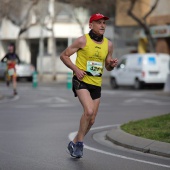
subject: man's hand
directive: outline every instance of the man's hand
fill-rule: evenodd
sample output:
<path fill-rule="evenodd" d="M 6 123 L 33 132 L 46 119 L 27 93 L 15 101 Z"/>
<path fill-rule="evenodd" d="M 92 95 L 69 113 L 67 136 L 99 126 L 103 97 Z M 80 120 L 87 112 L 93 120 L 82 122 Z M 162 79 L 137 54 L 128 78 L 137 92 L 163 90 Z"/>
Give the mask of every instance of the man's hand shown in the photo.
<path fill-rule="evenodd" d="M 83 78 L 86 74 L 86 72 L 82 70 L 78 69 L 77 69 L 75 73 L 77 78 L 80 80 L 84 79 Z"/>
<path fill-rule="evenodd" d="M 111 58 L 109 66 L 112 68 L 116 67 L 118 63 L 118 59 L 116 58 L 112 59 Z"/>

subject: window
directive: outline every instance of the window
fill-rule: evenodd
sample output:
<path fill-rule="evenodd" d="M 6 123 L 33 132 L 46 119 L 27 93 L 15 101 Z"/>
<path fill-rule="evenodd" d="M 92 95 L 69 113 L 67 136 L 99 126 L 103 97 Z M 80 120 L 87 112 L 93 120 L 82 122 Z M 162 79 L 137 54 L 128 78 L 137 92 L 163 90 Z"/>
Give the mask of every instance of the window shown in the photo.
<path fill-rule="evenodd" d="M 68 44 L 68 39 L 64 38 L 57 38 L 56 41 L 56 46 L 57 56 L 61 54 L 61 52 L 67 48 Z"/>

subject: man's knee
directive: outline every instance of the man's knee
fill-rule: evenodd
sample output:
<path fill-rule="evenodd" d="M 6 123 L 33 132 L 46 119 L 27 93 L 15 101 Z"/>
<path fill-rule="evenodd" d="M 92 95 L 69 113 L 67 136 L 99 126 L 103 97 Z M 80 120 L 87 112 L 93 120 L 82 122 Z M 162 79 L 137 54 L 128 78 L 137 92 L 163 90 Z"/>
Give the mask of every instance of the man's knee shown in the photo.
<path fill-rule="evenodd" d="M 95 111 L 91 108 L 89 108 L 85 110 L 85 115 L 87 118 L 91 118 L 93 116 L 94 112 Z"/>

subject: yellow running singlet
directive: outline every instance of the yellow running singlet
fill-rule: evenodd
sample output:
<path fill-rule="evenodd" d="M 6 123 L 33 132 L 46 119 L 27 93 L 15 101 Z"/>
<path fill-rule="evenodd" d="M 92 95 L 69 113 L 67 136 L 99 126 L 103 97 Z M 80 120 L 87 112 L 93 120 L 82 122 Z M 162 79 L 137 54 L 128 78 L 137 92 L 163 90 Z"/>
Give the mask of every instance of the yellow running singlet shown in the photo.
<path fill-rule="evenodd" d="M 103 73 L 103 72 L 105 61 L 106 58 L 108 53 L 108 39 L 106 38 L 104 38 L 102 43 L 100 44 L 95 43 L 90 37 L 89 34 L 85 34 L 86 39 L 86 43 L 85 47 L 77 51 L 76 66 L 80 69 L 89 72 L 89 73 L 94 76 L 85 75 L 82 81 L 86 83 L 98 86 L 101 86 L 102 82 L 102 77 L 97 76 L 100 75 Z"/>

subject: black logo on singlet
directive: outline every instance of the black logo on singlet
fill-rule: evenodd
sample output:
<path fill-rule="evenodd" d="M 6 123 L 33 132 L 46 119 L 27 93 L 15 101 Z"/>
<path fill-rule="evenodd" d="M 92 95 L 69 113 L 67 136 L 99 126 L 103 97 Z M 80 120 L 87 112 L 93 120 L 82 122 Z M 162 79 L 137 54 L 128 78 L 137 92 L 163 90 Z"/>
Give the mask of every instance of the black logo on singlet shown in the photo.
<path fill-rule="evenodd" d="M 101 47 L 95 46 L 95 48 L 101 49 Z"/>

